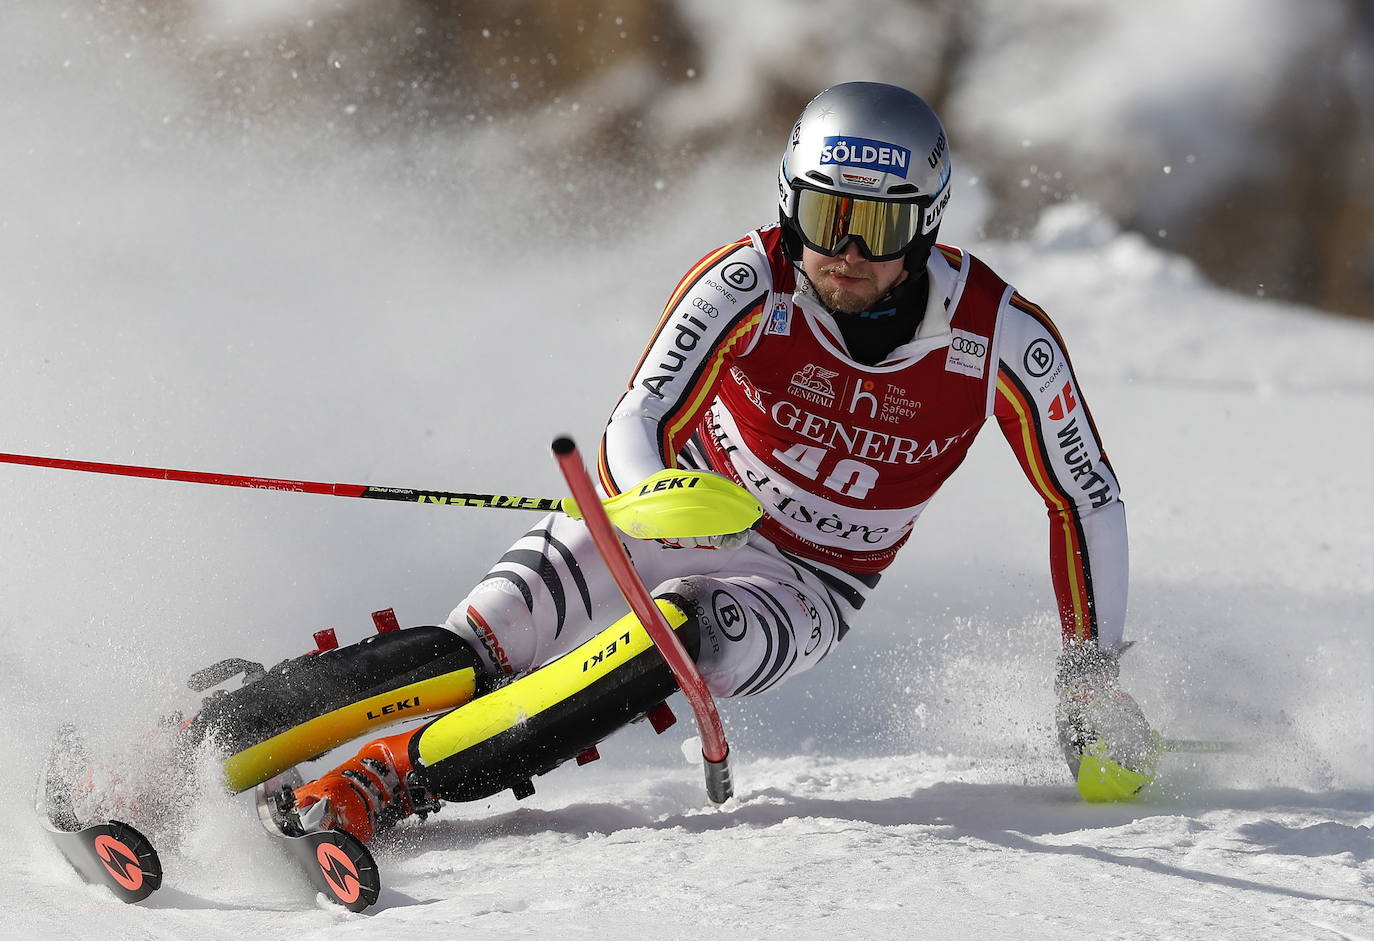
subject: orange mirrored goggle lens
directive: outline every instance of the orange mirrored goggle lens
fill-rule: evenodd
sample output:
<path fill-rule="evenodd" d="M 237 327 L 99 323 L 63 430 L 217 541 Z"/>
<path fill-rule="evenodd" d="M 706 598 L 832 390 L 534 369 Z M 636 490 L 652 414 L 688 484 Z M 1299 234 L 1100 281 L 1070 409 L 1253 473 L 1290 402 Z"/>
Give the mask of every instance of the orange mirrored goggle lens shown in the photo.
<path fill-rule="evenodd" d="M 851 240 L 855 241 L 863 255 L 873 261 L 891 260 L 902 256 L 921 229 L 922 207 L 917 203 L 883 202 L 807 189 L 797 189 L 796 223 L 805 244 L 814 250 L 827 255 L 837 254 Z"/>

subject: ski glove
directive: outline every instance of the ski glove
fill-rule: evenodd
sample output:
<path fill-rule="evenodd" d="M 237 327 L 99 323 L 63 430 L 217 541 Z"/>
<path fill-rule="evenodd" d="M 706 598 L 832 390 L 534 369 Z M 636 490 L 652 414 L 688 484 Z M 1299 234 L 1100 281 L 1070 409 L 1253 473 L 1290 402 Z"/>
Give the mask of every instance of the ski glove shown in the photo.
<path fill-rule="evenodd" d="M 747 543 L 749 530 L 740 532 L 718 535 L 698 537 L 681 537 L 674 539 L 657 539 L 661 544 L 673 548 L 693 548 L 735 550 L 741 548 Z"/>
<path fill-rule="evenodd" d="M 1089 643 L 1065 650 L 1057 660 L 1056 687 L 1058 698 L 1056 721 L 1059 743 L 1082 796 L 1089 802 L 1127 800 L 1153 780 L 1156 762 L 1161 750 L 1160 741 L 1133 698 L 1118 686 L 1119 658 L 1125 647 L 1103 649 Z"/>

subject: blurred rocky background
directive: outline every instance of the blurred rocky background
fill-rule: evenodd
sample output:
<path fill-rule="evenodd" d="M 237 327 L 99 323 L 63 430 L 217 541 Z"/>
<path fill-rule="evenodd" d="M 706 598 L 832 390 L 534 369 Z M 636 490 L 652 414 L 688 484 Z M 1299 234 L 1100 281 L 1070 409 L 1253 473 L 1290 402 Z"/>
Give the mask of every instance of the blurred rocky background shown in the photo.
<path fill-rule="evenodd" d="M 311 127 L 334 147 L 363 143 L 442 188 L 518 186 L 531 175 L 566 183 L 545 193 L 572 193 L 586 185 L 614 204 L 617 179 L 628 181 L 620 213 L 633 214 L 646 180 L 659 190 L 722 154 L 736 154 L 753 169 L 773 159 L 796 112 L 822 87 L 842 80 L 882 80 L 908 86 L 929 99 L 946 120 L 961 181 L 978 186 L 978 235 L 1015 239 L 1052 203 L 1086 199 L 1239 292 L 1296 300 L 1356 316 L 1374 316 L 1374 1 L 1351 0 L 1159 0 L 1150 4 L 1080 0 L 884 0 L 838 4 L 801 0 L 464 0 L 87 0 L 43 9 L 41 0 L 8 0 L 0 10 L 0 28 L 73 32 L 62 59 L 9 63 L 6 95 L 31 100 L 59 70 L 99 70 L 104 93 L 98 106 L 127 117 L 150 153 L 181 136 L 238 126 L 246 142 L 277 129 Z M 443 161 L 443 140 L 500 129 L 482 160 Z M 569 225 L 571 215 L 544 196 L 542 218 L 528 201 L 513 201 L 534 227 Z M 159 94 L 160 83 L 181 85 L 176 96 Z M 80 147 L 80 127 L 59 131 Z M 121 62 L 140 65 L 126 82 Z"/>

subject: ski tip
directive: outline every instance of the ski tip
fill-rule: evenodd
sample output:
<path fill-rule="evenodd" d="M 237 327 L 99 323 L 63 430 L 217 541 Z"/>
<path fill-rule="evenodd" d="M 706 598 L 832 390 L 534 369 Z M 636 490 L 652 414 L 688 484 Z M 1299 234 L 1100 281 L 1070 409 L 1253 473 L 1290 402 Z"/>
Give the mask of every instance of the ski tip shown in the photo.
<path fill-rule="evenodd" d="M 555 438 L 552 444 L 552 449 L 555 454 L 561 456 L 571 454 L 575 449 L 575 444 L 573 440 L 570 436 L 563 435 Z"/>
<path fill-rule="evenodd" d="M 293 768 L 259 785 L 256 790 L 258 816 L 266 831 L 281 841 L 302 868 L 313 887 L 329 902 L 359 913 L 375 902 L 380 892 L 380 875 L 374 859 L 365 844 L 343 830 L 321 830 L 304 832 L 294 806 L 294 788 L 303 783 L 299 772 Z"/>
<path fill-rule="evenodd" d="M 105 885 L 120 900 L 128 903 L 141 902 L 161 886 L 163 873 L 160 860 L 150 841 L 134 827 L 115 819 L 76 830 L 64 830 L 48 827 L 49 836 L 68 861 L 87 883 Z"/>
<path fill-rule="evenodd" d="M 106 884 L 125 902 L 141 901 L 161 886 L 162 879 L 162 866 L 157 853 L 148 839 L 134 827 L 112 820 L 103 832 L 93 838 L 92 847 L 106 874 Z"/>

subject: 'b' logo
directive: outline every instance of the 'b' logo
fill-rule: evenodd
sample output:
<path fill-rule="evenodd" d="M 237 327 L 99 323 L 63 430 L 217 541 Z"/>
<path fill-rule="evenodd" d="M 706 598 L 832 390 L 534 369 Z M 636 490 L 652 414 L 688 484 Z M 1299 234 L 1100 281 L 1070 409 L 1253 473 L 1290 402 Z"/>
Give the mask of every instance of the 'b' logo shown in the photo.
<path fill-rule="evenodd" d="M 717 590 L 712 597 L 712 606 L 715 617 L 722 633 L 728 640 L 737 642 L 743 638 L 745 631 L 745 621 L 741 610 L 738 604 L 729 593 Z"/>
<path fill-rule="evenodd" d="M 726 266 L 722 271 L 722 277 L 736 288 L 742 291 L 752 290 L 757 284 L 757 274 L 752 267 L 741 262 L 737 262 Z"/>
<path fill-rule="evenodd" d="M 1054 363 L 1054 351 L 1048 341 L 1042 338 L 1034 341 L 1027 349 L 1024 355 L 1023 363 L 1028 374 L 1037 378 L 1041 377 L 1047 374 Z"/>

